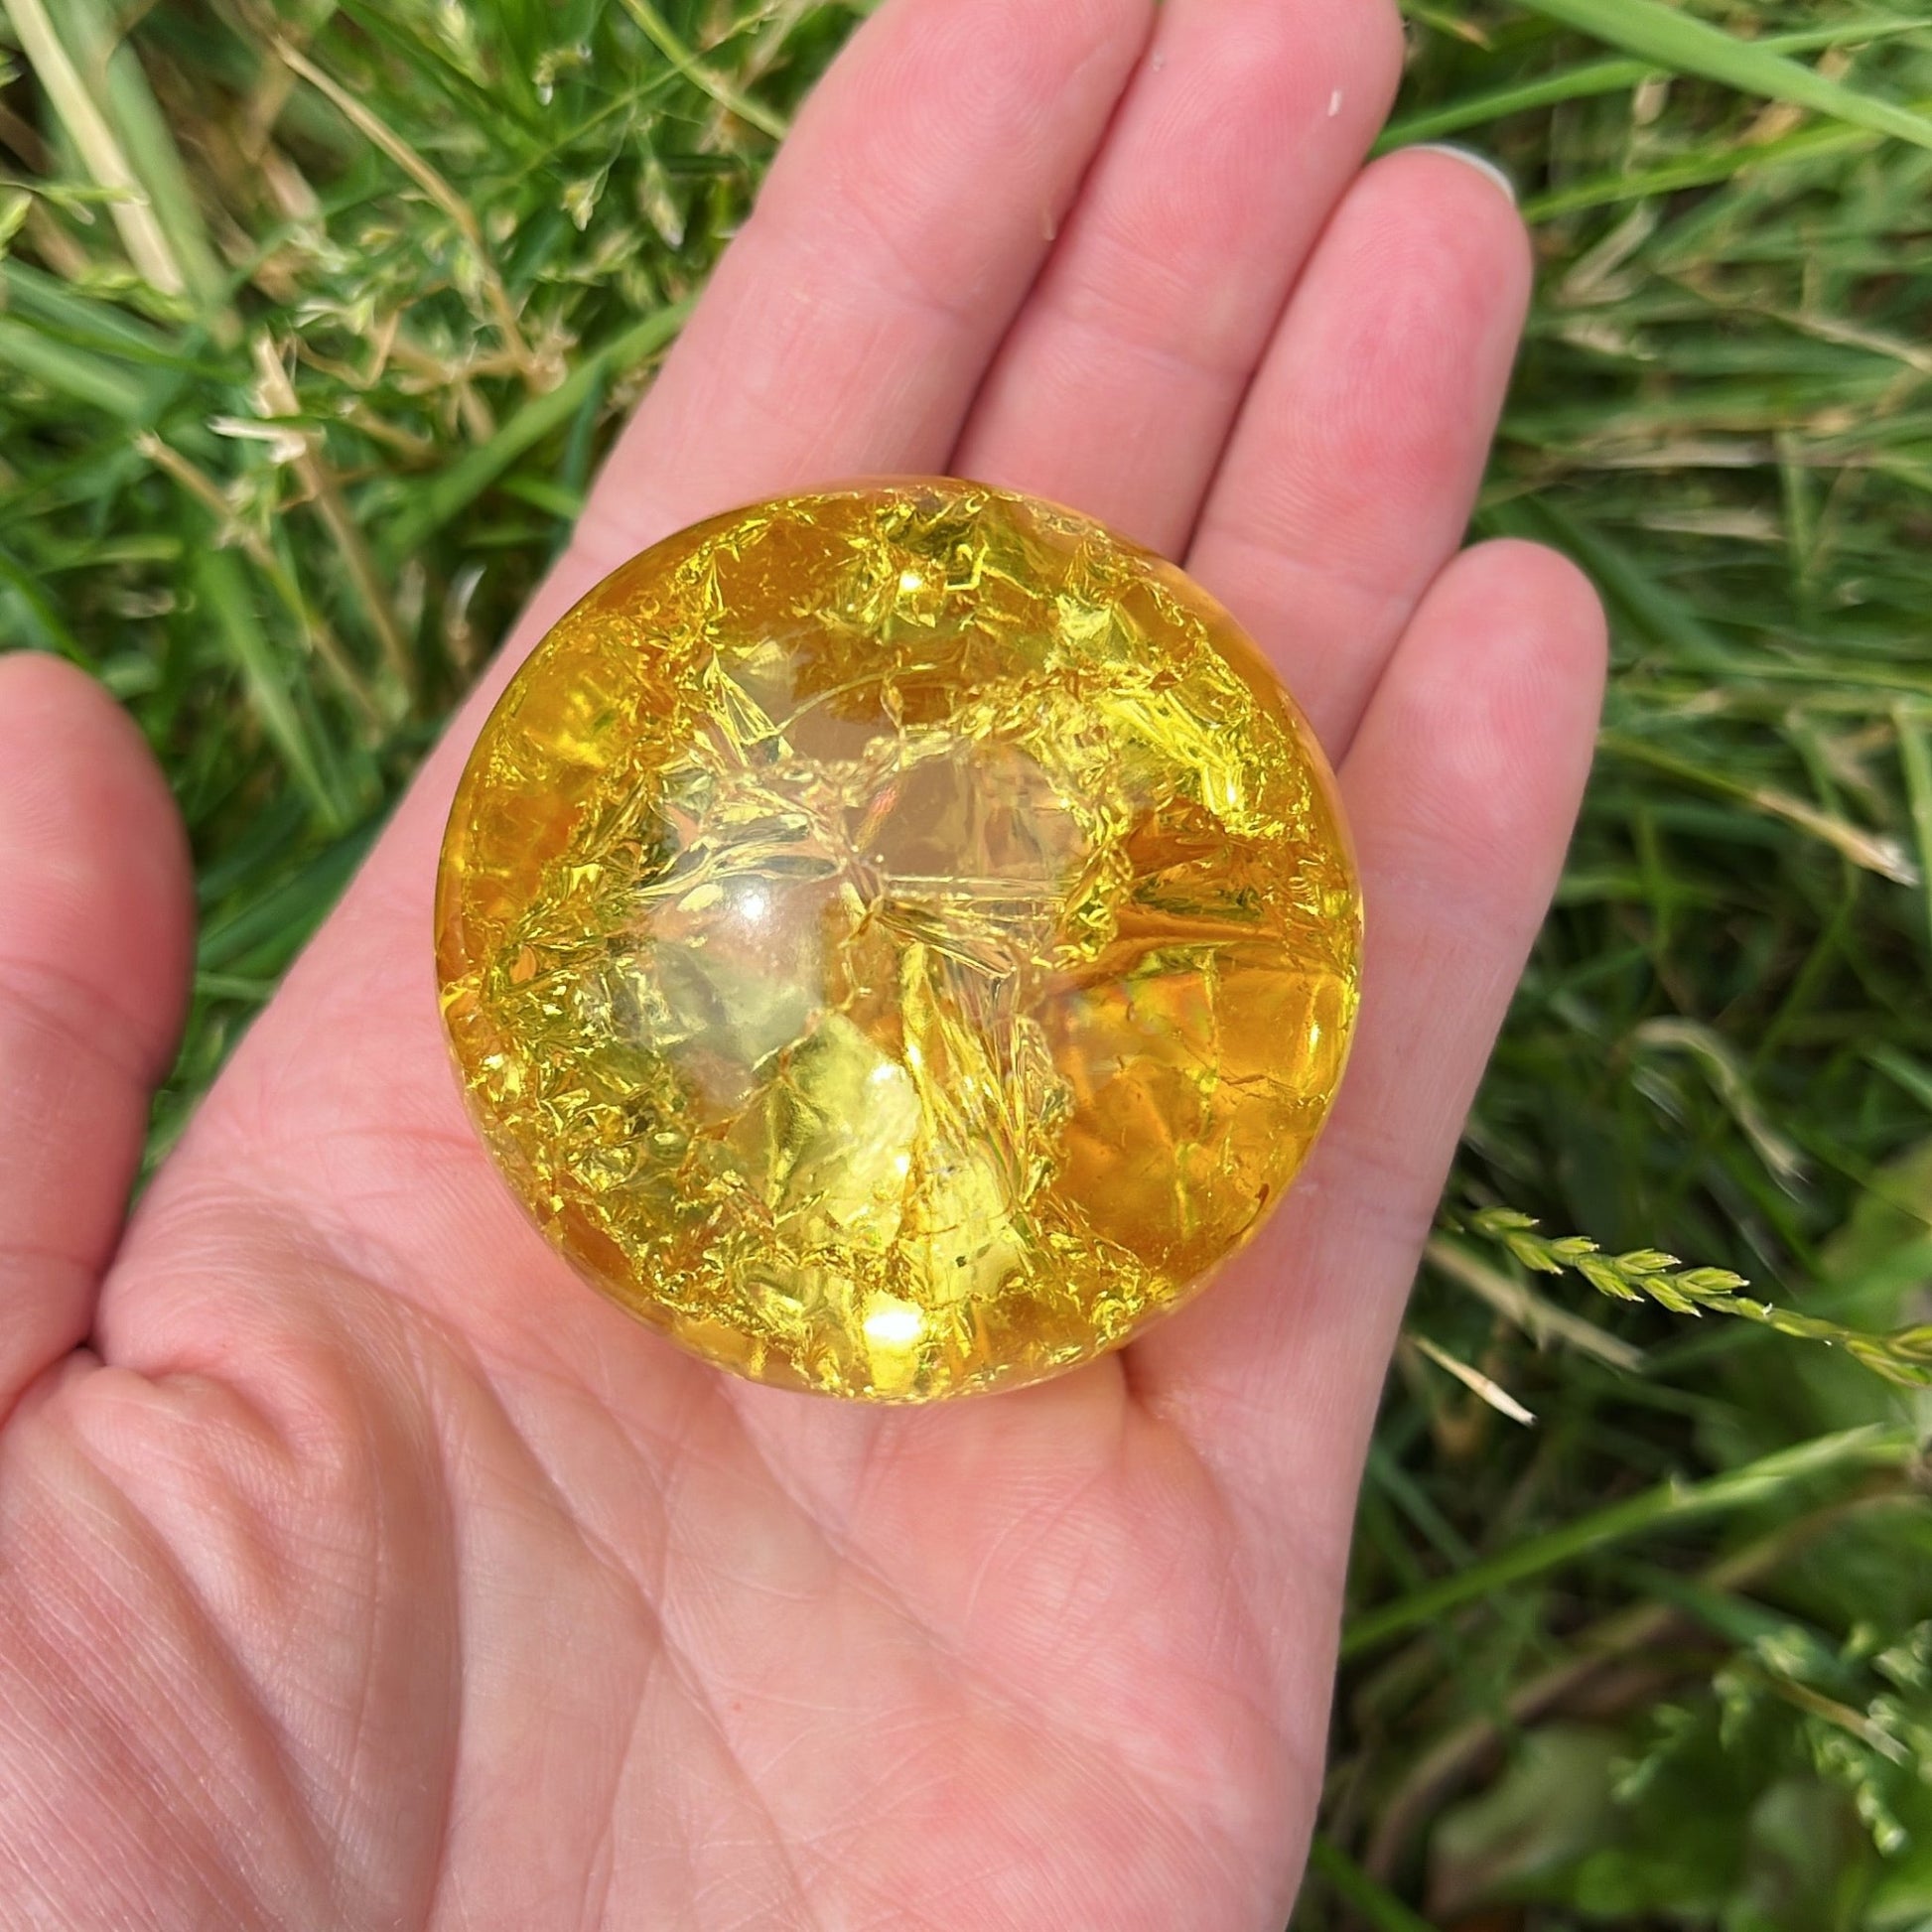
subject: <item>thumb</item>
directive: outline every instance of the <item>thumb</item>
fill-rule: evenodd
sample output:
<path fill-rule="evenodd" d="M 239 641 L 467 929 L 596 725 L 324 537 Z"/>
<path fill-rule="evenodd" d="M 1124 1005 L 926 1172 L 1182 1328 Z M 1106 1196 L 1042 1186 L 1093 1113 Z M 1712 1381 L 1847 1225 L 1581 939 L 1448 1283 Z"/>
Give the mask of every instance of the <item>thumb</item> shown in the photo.
<path fill-rule="evenodd" d="M 88 677 L 55 658 L 18 653 L 0 658 L 0 1419 L 7 1416 L 33 1381 L 87 1337 L 101 1277 L 118 1243 L 153 1088 L 166 1068 L 181 1025 L 192 947 L 193 903 L 186 838 L 167 785 L 134 726 Z"/>

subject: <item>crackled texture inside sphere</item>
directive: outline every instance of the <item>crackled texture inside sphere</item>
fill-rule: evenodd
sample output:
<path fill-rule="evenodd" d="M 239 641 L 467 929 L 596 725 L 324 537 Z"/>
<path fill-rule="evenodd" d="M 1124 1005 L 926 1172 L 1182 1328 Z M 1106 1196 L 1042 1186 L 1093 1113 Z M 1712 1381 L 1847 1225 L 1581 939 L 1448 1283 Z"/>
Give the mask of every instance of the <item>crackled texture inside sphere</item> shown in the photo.
<path fill-rule="evenodd" d="M 439 874 L 437 937 L 443 1012 L 473 1112 L 507 1180 L 554 1244 L 605 1294 L 708 1359 L 771 1383 L 894 1402 L 1026 1382 L 1093 1357 L 1172 1307 L 1253 1230 L 1305 1160 L 1339 1080 L 1358 997 L 1360 900 L 1331 780 L 1299 715 L 1233 621 L 1175 569 L 1069 512 L 984 486 L 922 479 L 769 501 L 680 532 L 607 578 L 539 645 L 489 717 L 457 795 Z"/>

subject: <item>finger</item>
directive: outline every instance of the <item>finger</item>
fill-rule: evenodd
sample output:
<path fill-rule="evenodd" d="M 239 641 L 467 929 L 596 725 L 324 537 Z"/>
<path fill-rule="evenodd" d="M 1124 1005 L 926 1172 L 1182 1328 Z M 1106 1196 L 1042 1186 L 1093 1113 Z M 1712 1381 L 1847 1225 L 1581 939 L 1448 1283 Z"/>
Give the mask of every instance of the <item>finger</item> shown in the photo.
<path fill-rule="evenodd" d="M 1401 21 L 1385 0 L 1336 8 L 1325 0 L 1171 0 L 1041 279 L 1002 347 L 952 463 L 958 473 L 1073 504 L 1165 553 L 1179 555 L 1243 393 L 1288 291 L 1330 209 L 1357 169 L 1391 101 L 1401 66 Z"/>
<path fill-rule="evenodd" d="M 1268 648 L 1333 759 L 1339 759 L 1378 675 L 1418 601 L 1462 538 L 1503 397 L 1527 302 L 1530 268 L 1526 234 L 1510 201 L 1488 174 L 1441 151 L 1401 152 L 1370 167 L 1343 201 L 1292 299 L 1246 402 L 1202 513 L 1187 566 Z"/>
<path fill-rule="evenodd" d="M 1135 1381 L 1188 1429 L 1230 1488 L 1259 1513 L 1303 1510 L 1311 1549 L 1342 1559 L 1361 1454 L 1409 1284 L 1476 1084 L 1559 875 L 1589 761 L 1602 685 L 1605 630 L 1593 591 L 1570 563 L 1536 546 L 1511 542 L 1482 546 L 1455 560 L 1429 595 L 1371 702 L 1341 776 L 1360 857 L 1367 919 L 1366 980 L 1351 1062 L 1331 1121 L 1280 1213 L 1219 1283 L 1135 1351 Z"/>
<path fill-rule="evenodd" d="M 101 1274 L 116 1247 L 154 1086 L 166 1069 L 183 1015 L 192 939 L 192 887 L 182 826 L 165 782 L 133 725 L 89 678 L 56 659 L 21 653 L 0 659 L 0 1414 L 9 1414 L 24 1388 L 87 1336 Z"/>
<path fill-rule="evenodd" d="M 722 260 L 699 308 L 614 453 L 581 520 L 570 568 L 573 596 L 656 538 L 700 517 L 774 492 L 864 473 L 941 469 L 989 358 L 1042 261 L 1149 30 L 1149 0 L 895 0 L 863 27 L 801 111 L 749 220 Z"/>

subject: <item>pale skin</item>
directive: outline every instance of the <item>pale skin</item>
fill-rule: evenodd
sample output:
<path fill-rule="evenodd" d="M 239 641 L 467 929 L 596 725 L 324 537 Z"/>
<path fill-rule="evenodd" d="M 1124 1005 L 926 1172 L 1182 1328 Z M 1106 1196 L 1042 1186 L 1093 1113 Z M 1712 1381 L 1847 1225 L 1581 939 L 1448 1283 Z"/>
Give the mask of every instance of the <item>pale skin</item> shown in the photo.
<path fill-rule="evenodd" d="M 190 874 L 167 790 L 130 725 L 78 674 L 43 658 L 0 663 L 0 1926 L 349 1928 L 1279 1928 L 1291 1906 L 1315 1806 L 1352 1502 L 1380 1382 L 1459 1125 L 1557 875 L 1590 753 L 1604 651 L 1597 604 L 1569 564 L 1517 542 L 1457 550 L 1507 376 L 1531 274 L 1525 232 L 1501 189 L 1455 157 L 1416 152 L 1361 166 L 1397 79 L 1401 33 L 1388 0 L 1167 1 L 1013 0 L 889 0 L 809 101 L 751 218 L 609 463 L 572 547 L 139 1206 L 122 1218 L 149 1096 L 178 1033 L 190 947 Z M 1123 1352 L 1039 1388 L 919 1410 L 875 1410 L 756 1387 L 691 1360 L 581 1286 L 520 1215 L 468 1128 L 435 1011 L 429 901 L 444 812 L 488 698 L 555 616 L 618 561 L 689 520 L 759 496 L 852 476 L 948 470 L 1065 500 L 1181 560 L 1254 631 L 1308 711 L 1342 778 L 1370 918 L 1365 1003 L 1342 1099 L 1310 1169 L 1260 1237 L 1198 1301 Z"/>

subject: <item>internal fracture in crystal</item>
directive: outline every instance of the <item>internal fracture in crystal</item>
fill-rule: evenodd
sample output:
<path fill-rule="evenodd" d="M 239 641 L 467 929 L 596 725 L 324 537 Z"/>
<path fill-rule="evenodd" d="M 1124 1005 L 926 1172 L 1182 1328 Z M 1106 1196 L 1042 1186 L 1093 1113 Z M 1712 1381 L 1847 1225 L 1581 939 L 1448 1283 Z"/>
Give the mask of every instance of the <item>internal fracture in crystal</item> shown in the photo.
<path fill-rule="evenodd" d="M 764 1381 L 855 1397 L 901 1402 L 1038 1379 L 1119 1343 L 1180 1300 L 1253 1231 L 1306 1159 L 1340 1077 L 1358 998 L 1361 904 L 1331 778 L 1299 714 L 1230 617 L 1175 569 L 1070 512 L 974 483 L 918 479 L 782 498 L 685 529 L 614 573 L 560 621 L 520 670 L 484 727 L 456 797 L 439 876 L 436 939 L 444 1016 L 473 1112 L 505 1177 L 546 1234 L 593 1285 L 702 1356 Z"/>

